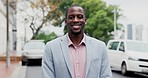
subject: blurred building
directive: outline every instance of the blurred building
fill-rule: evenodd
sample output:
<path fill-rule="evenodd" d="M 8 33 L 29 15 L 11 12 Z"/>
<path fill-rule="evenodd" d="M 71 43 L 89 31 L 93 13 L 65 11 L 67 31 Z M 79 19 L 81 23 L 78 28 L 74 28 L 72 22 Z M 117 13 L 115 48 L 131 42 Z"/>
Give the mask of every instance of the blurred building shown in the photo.
<path fill-rule="evenodd" d="M 9 51 L 11 51 L 11 52 L 15 50 L 16 44 L 15 46 L 16 40 L 16 28 L 15 30 L 16 26 L 15 21 L 15 17 L 14 13 L 15 13 L 14 9 L 15 9 L 13 0 L 9 1 L 9 32 L 7 32 L 7 16 L 6 12 L 7 14 L 6 9 L 6 0 L 0 0 L 0 25 L 1 23 L 0 28 L 0 53 L 2 53 L 6 52 L 7 42 L 7 33 L 9 33 Z"/>
<path fill-rule="evenodd" d="M 133 40 L 146 41 L 148 42 L 148 40 L 145 40 L 147 36 L 146 35 L 147 33 L 146 32 L 148 29 L 144 28 L 144 26 L 142 25 L 130 24 L 126 24 L 128 25 L 124 26 L 124 31 L 122 33 L 120 38 L 124 39 Z M 147 39 L 148 39 L 148 38 L 147 37 Z"/>
<path fill-rule="evenodd" d="M 136 28 L 136 35 L 135 33 L 136 40 L 138 40 L 142 41 L 143 37 L 143 25 L 137 25 Z"/>
<path fill-rule="evenodd" d="M 143 36 L 142 40 L 146 42 L 148 42 L 148 26 L 144 26 L 142 36 Z"/>
<path fill-rule="evenodd" d="M 135 29 L 135 25 L 131 24 L 128 24 L 127 27 L 127 39 L 131 40 L 135 40 L 135 33 L 136 35 Z"/>
<path fill-rule="evenodd" d="M 31 38 L 32 34 L 31 30 L 29 26 L 30 26 L 32 20 L 31 16 L 28 15 L 28 13 L 25 12 L 29 10 L 26 9 L 27 7 L 28 9 L 29 3 L 26 3 L 29 1 L 25 0 L 18 0 L 17 3 L 17 13 L 16 17 L 17 21 L 16 20 L 17 28 L 17 48 L 16 46 L 17 51 L 21 51 L 26 41 L 27 41 Z M 29 12 L 29 14 L 31 14 L 33 13 Z M 31 10 L 32 11 L 31 9 L 30 12 Z"/>
<path fill-rule="evenodd" d="M 6 31 L 7 27 L 6 29 L 6 9 L 3 4 L 1 0 L 0 3 L 0 54 L 4 52 L 6 52 L 6 42 L 7 38 L 6 40 L 6 33 L 7 35 Z"/>

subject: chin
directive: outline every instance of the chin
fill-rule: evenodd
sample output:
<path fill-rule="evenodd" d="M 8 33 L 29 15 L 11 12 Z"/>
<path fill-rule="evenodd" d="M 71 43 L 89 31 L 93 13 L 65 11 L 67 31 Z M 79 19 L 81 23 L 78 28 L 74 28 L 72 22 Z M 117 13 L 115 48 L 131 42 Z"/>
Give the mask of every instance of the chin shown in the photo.
<path fill-rule="evenodd" d="M 82 33 L 81 31 L 77 32 L 71 32 L 75 35 L 78 35 Z"/>

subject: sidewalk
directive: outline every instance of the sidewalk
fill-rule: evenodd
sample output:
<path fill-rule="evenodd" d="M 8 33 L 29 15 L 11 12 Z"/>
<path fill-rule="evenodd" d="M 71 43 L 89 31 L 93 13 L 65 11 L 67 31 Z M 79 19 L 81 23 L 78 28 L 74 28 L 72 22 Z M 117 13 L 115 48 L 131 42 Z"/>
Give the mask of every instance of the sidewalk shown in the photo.
<path fill-rule="evenodd" d="M 19 62 L 12 62 L 8 68 L 6 66 L 6 62 L 4 61 L 0 61 L 0 78 L 11 78 L 11 76 L 14 72 L 20 65 Z"/>
<path fill-rule="evenodd" d="M 17 52 L 9 52 L 10 60 L 11 61 L 21 61 L 21 55 L 22 57 L 21 53 Z M 5 61 L 6 59 L 6 53 L 2 53 L 1 55 L 0 53 L 0 61 Z"/>
<path fill-rule="evenodd" d="M 21 55 L 16 53 L 10 53 L 10 60 L 11 58 L 10 64 L 8 68 L 6 66 L 6 60 L 5 62 L 6 58 L 6 55 L 4 54 L 0 54 L 0 78 L 25 78 L 26 70 L 26 66 L 22 66 L 21 63 Z"/>

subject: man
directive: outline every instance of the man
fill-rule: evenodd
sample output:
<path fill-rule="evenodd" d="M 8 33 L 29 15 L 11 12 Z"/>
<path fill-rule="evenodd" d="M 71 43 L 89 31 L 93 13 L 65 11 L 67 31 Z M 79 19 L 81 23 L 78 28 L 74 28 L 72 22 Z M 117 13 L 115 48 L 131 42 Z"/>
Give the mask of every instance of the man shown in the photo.
<path fill-rule="evenodd" d="M 61 37 L 51 41 L 46 44 L 45 52 L 43 57 L 42 64 L 42 77 L 45 78 L 112 78 L 112 74 L 111 72 L 107 54 L 106 46 L 104 42 L 98 40 L 87 36 L 84 33 L 84 27 L 86 23 L 86 19 L 85 14 L 83 8 L 77 5 L 72 5 L 74 6 L 69 7 L 66 13 L 66 18 L 65 22 L 67 25 L 68 33 L 65 35 Z"/>

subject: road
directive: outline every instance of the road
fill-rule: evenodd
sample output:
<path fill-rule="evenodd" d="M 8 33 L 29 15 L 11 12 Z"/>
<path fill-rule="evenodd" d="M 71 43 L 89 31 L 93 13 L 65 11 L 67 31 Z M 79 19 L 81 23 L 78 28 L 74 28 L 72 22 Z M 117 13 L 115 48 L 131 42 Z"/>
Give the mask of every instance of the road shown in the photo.
<path fill-rule="evenodd" d="M 26 76 L 24 77 L 29 78 L 41 78 L 41 66 L 27 66 L 26 72 Z"/>
<path fill-rule="evenodd" d="M 27 66 L 26 73 L 26 78 L 41 78 L 41 66 Z M 148 78 L 148 76 L 144 76 L 136 74 L 133 74 L 129 76 L 122 76 L 119 71 L 113 71 L 113 78 Z"/>
<path fill-rule="evenodd" d="M 125 76 L 121 75 L 120 71 L 112 71 L 113 74 L 113 78 L 148 78 L 148 75 L 138 73 L 134 73 L 127 76 Z"/>

